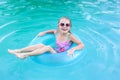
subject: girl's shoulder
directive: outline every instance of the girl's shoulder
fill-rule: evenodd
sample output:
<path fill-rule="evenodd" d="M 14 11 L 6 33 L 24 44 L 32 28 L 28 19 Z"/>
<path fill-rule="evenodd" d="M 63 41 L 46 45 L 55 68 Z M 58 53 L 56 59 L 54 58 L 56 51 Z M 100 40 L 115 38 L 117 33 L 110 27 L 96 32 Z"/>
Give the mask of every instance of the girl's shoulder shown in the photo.
<path fill-rule="evenodd" d="M 70 35 L 70 39 L 72 40 L 76 38 L 71 32 Z"/>
<path fill-rule="evenodd" d="M 71 38 L 75 36 L 71 33 L 69 33 L 70 38 Z"/>

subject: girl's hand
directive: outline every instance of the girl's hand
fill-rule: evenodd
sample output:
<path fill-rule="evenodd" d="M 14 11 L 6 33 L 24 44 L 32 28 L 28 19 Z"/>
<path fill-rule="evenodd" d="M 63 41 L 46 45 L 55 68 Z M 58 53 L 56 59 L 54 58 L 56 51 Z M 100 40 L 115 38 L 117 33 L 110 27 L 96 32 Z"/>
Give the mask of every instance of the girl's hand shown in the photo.
<path fill-rule="evenodd" d="M 41 32 L 36 36 L 40 37 L 38 36 L 43 36 L 45 33 L 46 32 Z"/>
<path fill-rule="evenodd" d="M 73 56 L 73 54 L 75 50 L 74 49 L 70 49 L 67 54 L 69 56 Z"/>

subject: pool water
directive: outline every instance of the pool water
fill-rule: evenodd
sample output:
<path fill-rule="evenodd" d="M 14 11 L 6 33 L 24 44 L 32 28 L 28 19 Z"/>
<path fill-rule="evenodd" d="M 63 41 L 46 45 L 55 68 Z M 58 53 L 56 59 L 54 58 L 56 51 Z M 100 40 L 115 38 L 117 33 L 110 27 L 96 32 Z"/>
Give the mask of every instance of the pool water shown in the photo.
<path fill-rule="evenodd" d="M 120 80 L 120 39 L 119 41 L 120 35 L 120 1 L 118 0 L 56 0 L 58 1 L 52 0 L 0 0 L 0 79 L 3 80 L 58 80 Z M 19 59 L 13 55 L 9 54 L 6 49 L 15 49 L 24 47 L 30 44 L 30 43 L 35 36 L 40 32 L 46 30 L 53 29 L 57 29 L 57 25 L 58 21 L 61 16 L 66 16 L 70 18 L 72 22 L 72 32 L 78 35 L 81 40 L 85 45 L 85 49 L 84 47 L 82 54 L 84 55 L 78 57 L 76 60 L 70 63 L 64 65 L 54 66 L 45 65 L 36 63 L 30 58 L 25 59 L 23 60 Z"/>

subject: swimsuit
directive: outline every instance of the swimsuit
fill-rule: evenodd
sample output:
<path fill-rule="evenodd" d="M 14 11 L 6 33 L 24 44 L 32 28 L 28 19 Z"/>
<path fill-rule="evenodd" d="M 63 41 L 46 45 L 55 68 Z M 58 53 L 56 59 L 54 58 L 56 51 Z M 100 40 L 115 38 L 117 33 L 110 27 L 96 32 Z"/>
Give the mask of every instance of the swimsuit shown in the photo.
<path fill-rule="evenodd" d="M 55 47 L 56 52 L 59 52 L 57 53 L 63 52 L 69 49 L 71 44 L 71 42 L 69 41 L 61 42 L 58 40 L 56 40 L 56 49 Z"/>
<path fill-rule="evenodd" d="M 62 42 L 57 39 L 57 36 L 56 39 L 56 44 L 55 51 L 59 53 L 62 52 L 63 52 L 69 49 L 71 45 L 71 41 L 68 39 L 70 35 L 71 34 L 68 34 L 66 39 L 67 40 Z"/>

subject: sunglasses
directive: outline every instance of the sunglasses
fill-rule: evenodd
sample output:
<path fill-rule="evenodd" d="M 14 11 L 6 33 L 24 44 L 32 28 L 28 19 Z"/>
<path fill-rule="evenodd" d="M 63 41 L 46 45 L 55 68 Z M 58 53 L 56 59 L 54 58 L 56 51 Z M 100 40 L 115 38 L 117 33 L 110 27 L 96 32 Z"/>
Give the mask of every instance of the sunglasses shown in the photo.
<path fill-rule="evenodd" d="M 62 26 L 70 27 L 70 24 L 68 23 L 64 24 L 66 23 L 60 23 L 60 26 L 64 27 Z"/>

